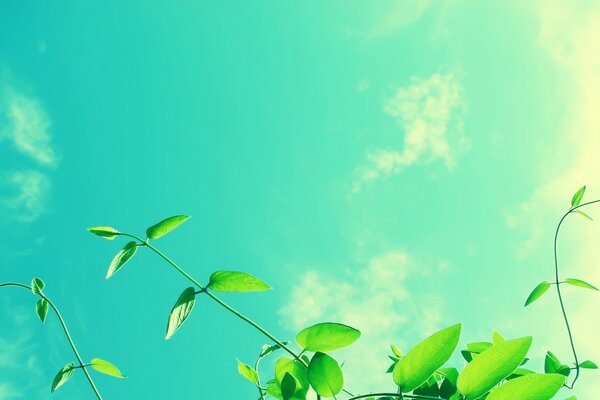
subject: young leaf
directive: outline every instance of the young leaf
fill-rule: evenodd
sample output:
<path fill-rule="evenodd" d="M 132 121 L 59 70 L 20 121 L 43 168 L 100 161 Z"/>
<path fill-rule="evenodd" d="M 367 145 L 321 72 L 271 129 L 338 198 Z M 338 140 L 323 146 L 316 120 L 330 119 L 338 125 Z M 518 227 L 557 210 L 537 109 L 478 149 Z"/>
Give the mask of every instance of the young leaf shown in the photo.
<path fill-rule="evenodd" d="M 261 352 L 259 356 L 261 357 L 265 357 L 277 350 L 282 348 L 279 344 L 275 344 L 271 345 L 265 344 L 262 348 Z M 284 341 L 286 342 L 281 342 L 285 345 L 286 345 L 290 342 Z"/>
<path fill-rule="evenodd" d="M 527 299 L 525 303 L 525 307 L 526 307 L 538 299 L 548 290 L 550 286 L 550 282 L 546 281 L 543 281 L 533 290 Z"/>
<path fill-rule="evenodd" d="M 545 373 L 555 373 L 561 368 L 562 364 L 555 354 L 549 351 L 548 351 L 545 357 L 544 370 Z"/>
<path fill-rule="evenodd" d="M 586 189 L 586 186 L 582 186 L 573 196 L 571 202 L 571 207 L 577 207 L 580 203 L 582 199 Z"/>
<path fill-rule="evenodd" d="M 112 260 L 106 275 L 106 279 L 109 279 L 113 275 L 131 259 L 135 254 L 137 250 L 138 245 L 135 241 L 131 241 L 124 246 L 115 256 Z"/>
<path fill-rule="evenodd" d="M 282 380 L 281 387 L 281 392 L 283 400 L 288 400 L 295 396 L 296 388 L 296 379 L 288 372 L 286 372 Z"/>
<path fill-rule="evenodd" d="M 215 271 L 210 277 L 208 288 L 220 292 L 246 292 L 271 290 L 270 286 L 261 280 L 247 273 L 234 271 Z"/>
<path fill-rule="evenodd" d="M 342 371 L 337 362 L 331 357 L 326 354 L 317 351 L 309 363 L 307 374 L 310 384 L 315 391 L 322 397 L 334 397 L 342 390 L 344 381 Z"/>
<path fill-rule="evenodd" d="M 127 378 L 120 371 L 116 366 L 109 362 L 98 358 L 93 358 L 90 363 L 92 368 L 104 374 L 112 376 L 118 378 Z"/>
<path fill-rule="evenodd" d="M 46 299 L 42 298 L 37 301 L 36 306 L 36 312 L 41 322 L 44 323 L 49 309 L 49 305 Z"/>
<path fill-rule="evenodd" d="M 297 344 L 305 351 L 316 352 L 327 352 L 342 348 L 352 344 L 359 338 L 361 334 L 359 330 L 343 324 L 337 323 L 326 322 L 324 323 L 319 323 L 304 329 L 297 334 L 296 339 Z"/>
<path fill-rule="evenodd" d="M 58 372 L 53 381 L 51 388 L 51 392 L 55 391 L 70 379 L 74 372 L 74 363 L 71 362 L 65 366 Z"/>
<path fill-rule="evenodd" d="M 583 212 L 578 209 L 574 211 L 576 212 L 574 213 L 576 213 L 584 218 L 590 220 L 588 221 L 593 221 L 593 220 L 590 216 Z"/>
<path fill-rule="evenodd" d="M 41 294 L 43 289 L 45 285 L 43 281 L 39 278 L 36 277 L 32 279 L 31 286 L 31 291 L 35 294 Z"/>
<path fill-rule="evenodd" d="M 166 340 L 170 339 L 173 335 L 185 321 L 187 319 L 193 308 L 195 300 L 195 287 L 187 287 L 182 293 L 173 307 L 169 317 L 166 335 Z"/>
<path fill-rule="evenodd" d="M 579 364 L 580 369 L 581 368 L 588 369 L 598 369 L 598 366 L 593 362 L 589 360 L 587 360 Z"/>
<path fill-rule="evenodd" d="M 493 333 L 492 337 L 493 339 L 493 344 L 498 344 L 498 343 L 506 341 L 506 340 L 499 332 L 494 330 Z"/>
<path fill-rule="evenodd" d="M 120 234 L 121 233 L 117 230 L 111 227 L 97 226 L 99 227 L 96 227 L 88 228 L 88 231 L 96 235 L 104 238 L 108 240 L 113 240 L 114 238 Z"/>
<path fill-rule="evenodd" d="M 598 291 L 599 289 L 596 287 L 582 280 L 572 278 L 568 278 L 566 279 L 565 280 L 565 284 L 566 283 L 573 286 L 590 289 Z"/>
<path fill-rule="evenodd" d="M 433 373 L 447 362 L 456 348 L 459 340 L 462 328 L 462 324 L 457 324 L 444 329 L 435 333 L 428 338 L 418 344 L 399 360 L 394 369 L 393 374 L 394 383 L 399 386 L 402 393 L 407 393 L 415 389 L 425 382 Z"/>
<path fill-rule="evenodd" d="M 561 389 L 564 384 L 566 379 L 563 375 L 553 374 L 528 374 L 509 381 L 492 390 L 486 400 L 549 400 Z"/>
<path fill-rule="evenodd" d="M 281 391 L 281 386 L 286 373 L 288 373 L 296 379 L 296 391 L 294 397 L 300 399 L 304 399 L 309 389 L 309 383 L 307 375 L 307 368 L 301 363 L 288 357 L 283 357 L 278 359 L 275 365 L 275 377 L 277 386 Z"/>
<path fill-rule="evenodd" d="M 176 228 L 181 224 L 190 218 L 190 216 L 179 215 L 170 217 L 150 227 L 146 231 L 147 237 L 150 239 L 157 239 L 163 236 Z"/>
<path fill-rule="evenodd" d="M 255 369 L 243 363 L 238 360 L 238 371 L 240 375 L 241 375 L 251 382 L 255 384 L 258 384 L 258 375 Z"/>
<path fill-rule="evenodd" d="M 396 357 L 401 358 L 403 355 L 401 350 L 396 346 L 392 344 L 391 343 L 390 347 L 393 353 Z"/>
<path fill-rule="evenodd" d="M 531 345 L 532 341 L 532 337 L 524 337 L 524 338 L 509 340 L 496 344 L 475 358 L 466 366 L 460 374 L 457 383 L 458 390 L 469 400 L 477 399 L 515 371 L 525 357 Z"/>

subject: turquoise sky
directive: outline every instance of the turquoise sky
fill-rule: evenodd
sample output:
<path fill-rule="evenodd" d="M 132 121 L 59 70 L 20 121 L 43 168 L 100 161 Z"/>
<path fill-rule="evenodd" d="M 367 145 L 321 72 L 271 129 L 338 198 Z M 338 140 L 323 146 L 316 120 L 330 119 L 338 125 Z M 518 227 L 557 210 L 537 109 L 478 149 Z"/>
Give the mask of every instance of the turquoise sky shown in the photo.
<path fill-rule="evenodd" d="M 97 383 L 106 399 L 182 399 L 196 393 L 200 398 L 255 399 L 257 390 L 236 374 L 236 358 L 251 364 L 266 339 L 207 299 L 201 298 L 185 326 L 167 343 L 163 338 L 168 312 L 187 282 L 160 259 L 143 251 L 114 278 L 104 280 L 108 263 L 124 242 L 109 242 L 91 236 L 84 228 L 102 224 L 142 235 L 147 226 L 174 214 L 192 214 L 192 220 L 155 243 L 201 282 L 217 269 L 243 270 L 265 279 L 275 290 L 265 293 L 222 296 L 283 339 L 292 339 L 298 330 L 317 321 L 334 320 L 354 325 L 364 332 L 355 348 L 339 353 L 352 392 L 394 388 L 390 377 L 384 375 L 389 342 L 406 350 L 433 331 L 460 321 L 465 324 L 462 342 L 487 340 L 495 328 L 510 337 L 534 334 L 531 367 L 540 371 L 545 350 L 572 361 L 554 292 L 527 310 L 521 307 L 530 290 L 540 281 L 552 278 L 552 238 L 555 225 L 579 186 L 588 184 L 587 200 L 600 193 L 598 116 L 600 101 L 600 6 L 589 1 L 444 1 L 379 1 L 375 2 L 311 1 L 152 1 L 105 1 L 95 6 L 78 2 L 22 1 L 0 7 L 0 280 L 28 283 L 34 275 L 46 280 L 46 292 L 61 308 L 83 357 L 110 359 L 129 377 L 124 381 L 97 375 Z M 54 315 L 42 327 L 34 313 L 35 298 L 20 289 L 0 291 L 0 399 L 72 399 L 92 398 L 82 373 L 51 396 L 48 388 L 55 373 L 73 358 Z M 573 218 L 565 225 L 561 253 L 566 275 L 600 283 L 599 225 Z M 581 358 L 600 361 L 598 295 L 572 289 L 566 295 Z M 585 371 L 575 393 L 588 400 L 600 391 L 597 375 Z M 269 380 L 270 366 L 266 362 L 263 376 Z"/>

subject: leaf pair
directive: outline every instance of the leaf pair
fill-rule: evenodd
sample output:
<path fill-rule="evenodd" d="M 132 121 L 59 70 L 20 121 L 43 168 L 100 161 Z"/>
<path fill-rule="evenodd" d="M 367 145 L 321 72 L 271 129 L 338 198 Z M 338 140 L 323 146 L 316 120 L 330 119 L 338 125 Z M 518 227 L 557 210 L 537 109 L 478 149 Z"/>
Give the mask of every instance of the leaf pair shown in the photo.
<path fill-rule="evenodd" d="M 535 287 L 528 297 L 525 303 L 525 308 L 545 294 L 550 287 L 551 283 L 547 281 L 543 281 Z M 589 283 L 579 279 L 571 278 L 567 278 L 562 282 L 572 286 L 589 289 L 598 291 L 599 289 L 593 285 Z"/>
<path fill-rule="evenodd" d="M 101 373 L 115 377 L 120 378 L 125 378 L 125 377 L 116 366 L 109 362 L 98 358 L 93 358 L 90 362 L 89 366 Z M 63 367 L 56 375 L 52 383 L 51 388 L 51 392 L 55 391 L 69 380 L 73 375 L 76 369 L 75 364 L 72 362 Z"/>

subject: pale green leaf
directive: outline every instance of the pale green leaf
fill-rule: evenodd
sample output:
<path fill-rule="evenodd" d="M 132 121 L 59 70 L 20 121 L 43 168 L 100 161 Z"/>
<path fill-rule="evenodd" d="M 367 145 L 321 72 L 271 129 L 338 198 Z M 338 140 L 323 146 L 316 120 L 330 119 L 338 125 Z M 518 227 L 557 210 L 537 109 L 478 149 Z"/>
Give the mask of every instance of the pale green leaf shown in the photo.
<path fill-rule="evenodd" d="M 559 390 L 563 387 L 566 379 L 563 375 L 555 374 L 529 374 L 509 381 L 492 390 L 486 400 L 548 400 L 554 397 Z"/>
<path fill-rule="evenodd" d="M 88 228 L 88 231 L 95 235 L 100 236 L 108 240 L 113 240 L 114 238 L 120 234 L 120 232 L 112 227 L 99 226 L 97 227 Z"/>
<path fill-rule="evenodd" d="M 36 312 L 41 322 L 44 323 L 49 309 L 49 305 L 46 299 L 42 298 L 37 301 L 36 306 Z"/>
<path fill-rule="evenodd" d="M 415 389 L 425 382 L 433 373 L 447 362 L 456 348 L 459 340 L 462 327 L 462 324 L 457 324 L 444 329 L 435 333 L 418 344 L 399 360 L 394 369 L 393 374 L 394 381 L 400 388 L 403 393 L 409 392 Z"/>
<path fill-rule="evenodd" d="M 296 379 L 296 391 L 294 397 L 297 398 L 304 398 L 309 390 L 309 383 L 307 375 L 307 367 L 300 362 L 287 357 L 283 357 L 278 359 L 275 365 L 275 377 L 277 385 L 280 391 L 282 382 L 283 384 L 283 379 L 286 373 L 288 373 Z"/>
<path fill-rule="evenodd" d="M 403 356 L 402 352 L 398 347 L 393 344 L 391 344 L 390 347 L 393 353 L 396 357 L 401 358 Z"/>
<path fill-rule="evenodd" d="M 169 317 L 166 335 L 167 340 L 173 336 L 173 335 L 187 319 L 193 308 L 195 300 L 195 288 L 189 287 L 184 290 L 173 307 Z"/>
<path fill-rule="evenodd" d="M 55 377 L 52 384 L 51 388 L 51 392 L 54 392 L 71 378 L 74 372 L 74 367 L 75 367 L 74 363 L 69 363 L 60 370 Z"/>
<path fill-rule="evenodd" d="M 31 291 L 35 294 L 41 294 L 45 284 L 40 278 L 35 277 L 35 278 L 32 279 L 31 286 Z"/>
<path fill-rule="evenodd" d="M 307 374 L 311 386 L 320 396 L 328 398 L 336 396 L 342 389 L 344 383 L 342 370 L 336 360 L 324 353 L 320 352 L 316 352 L 309 364 Z"/>
<path fill-rule="evenodd" d="M 532 341 L 532 337 L 527 337 L 510 340 L 496 344 L 472 360 L 472 362 L 465 366 L 458 379 L 457 386 L 460 392 L 466 396 L 466 400 L 477 399 L 488 391 L 517 369 L 525 357 L 531 345 Z"/>
<path fill-rule="evenodd" d="M 237 365 L 238 370 L 239 374 L 251 382 L 255 384 L 258 384 L 258 375 L 257 371 L 253 368 L 243 363 L 238 360 Z"/>
<path fill-rule="evenodd" d="M 170 217 L 148 228 L 146 232 L 148 239 L 157 239 L 163 236 L 171 231 L 175 229 L 184 222 L 190 218 L 190 216 L 180 215 Z"/>
<path fill-rule="evenodd" d="M 251 275 L 244 272 L 232 271 L 215 271 L 210 277 L 208 288 L 220 292 L 246 292 L 271 290 L 270 286 L 261 280 Z"/>
<path fill-rule="evenodd" d="M 571 202 L 571 207 L 577 207 L 580 203 L 582 199 L 586 189 L 586 186 L 582 186 L 573 196 Z"/>
<path fill-rule="evenodd" d="M 117 367 L 111 363 L 107 361 L 97 358 L 93 358 L 90 363 L 92 368 L 96 369 L 95 370 L 104 374 L 119 378 L 126 378 Z"/>
<path fill-rule="evenodd" d="M 581 368 L 588 369 L 598 369 L 598 366 L 593 362 L 589 360 L 587 360 L 579 364 L 580 369 Z"/>
<path fill-rule="evenodd" d="M 506 341 L 506 340 L 499 332 L 494 330 L 492 335 L 493 341 L 494 344 L 498 344 L 498 343 Z"/>
<path fill-rule="evenodd" d="M 582 211 L 581 212 L 578 208 L 578 210 L 575 210 L 575 214 L 576 213 L 584 218 L 590 220 L 588 221 L 593 221 L 593 219 L 588 215 Z"/>
<path fill-rule="evenodd" d="M 565 284 L 566 283 L 573 286 L 590 289 L 598 291 L 599 289 L 596 287 L 582 280 L 572 278 L 568 278 L 566 279 L 565 280 Z"/>
<path fill-rule="evenodd" d="M 299 346 L 306 351 L 315 352 L 326 352 L 331 351 L 345 347 L 355 342 L 361 335 L 360 331 L 344 324 L 328 322 L 316 324 L 304 329 L 297 334 L 296 341 Z"/>
<path fill-rule="evenodd" d="M 131 259 L 135 254 L 137 250 L 138 245 L 135 241 L 131 241 L 124 246 L 115 256 L 111 262 L 108 270 L 106 275 L 106 279 L 110 278 L 113 275 Z"/>
<path fill-rule="evenodd" d="M 541 297 L 550 287 L 550 282 L 546 281 L 543 281 L 533 290 L 527 299 L 525 303 L 525 307 L 529 305 Z"/>

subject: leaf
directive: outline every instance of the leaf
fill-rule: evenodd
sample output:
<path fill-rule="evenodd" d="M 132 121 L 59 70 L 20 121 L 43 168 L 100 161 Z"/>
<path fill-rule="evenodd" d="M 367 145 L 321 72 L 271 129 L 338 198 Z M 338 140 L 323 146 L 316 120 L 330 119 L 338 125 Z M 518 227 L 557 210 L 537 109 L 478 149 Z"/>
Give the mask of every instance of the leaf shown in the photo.
<path fill-rule="evenodd" d="M 308 379 L 312 387 L 320 396 L 327 397 L 334 397 L 342 390 L 344 381 L 343 378 L 343 374 L 337 362 L 331 357 L 321 352 L 316 352 L 310 361 L 307 372 Z"/>
<path fill-rule="evenodd" d="M 498 343 L 506 341 L 506 339 L 498 332 L 494 330 L 493 333 L 492 337 L 493 339 L 493 344 L 498 344 Z"/>
<path fill-rule="evenodd" d="M 457 368 L 445 368 L 440 370 L 445 376 L 442 383 L 440 387 L 440 396 L 444 399 L 448 399 L 452 397 L 457 391 L 456 384 L 459 374 Z"/>
<path fill-rule="evenodd" d="M 477 343 L 473 343 L 467 344 L 467 348 L 470 352 L 475 354 L 479 354 L 486 350 L 490 348 L 493 344 L 489 342 L 475 342 Z"/>
<path fill-rule="evenodd" d="M 116 236 L 120 235 L 120 232 L 112 227 L 99 226 L 97 227 L 88 228 L 88 231 L 96 235 L 104 238 L 108 240 L 113 240 Z"/>
<path fill-rule="evenodd" d="M 281 390 L 281 384 L 283 383 L 283 379 L 286 373 L 291 374 L 296 380 L 296 388 L 295 397 L 300 399 L 305 397 L 309 389 L 309 383 L 307 375 L 307 367 L 301 363 L 288 357 L 283 357 L 278 359 L 275 365 L 275 377 L 279 390 Z"/>
<path fill-rule="evenodd" d="M 138 245 L 135 241 L 131 241 L 124 246 L 115 256 L 112 260 L 106 275 L 106 279 L 109 279 L 113 275 L 131 259 L 135 254 L 137 250 Z"/>
<path fill-rule="evenodd" d="M 415 389 L 425 382 L 435 371 L 448 361 L 457 346 L 462 328 L 462 324 L 457 324 L 444 329 L 435 333 L 418 344 L 406 354 L 403 358 L 399 360 L 394 369 L 393 374 L 394 381 L 400 388 L 402 393 L 406 393 Z"/>
<path fill-rule="evenodd" d="M 582 199 L 586 189 L 586 186 L 582 186 L 573 196 L 571 202 L 571 207 L 577 207 L 580 203 Z"/>
<path fill-rule="evenodd" d="M 259 356 L 261 357 L 265 357 L 277 350 L 282 348 L 279 344 L 275 344 L 271 345 L 265 344 L 262 348 L 261 352 Z M 290 342 L 284 341 L 286 342 L 281 342 L 285 345 L 286 345 Z"/>
<path fill-rule="evenodd" d="M 97 371 L 102 373 L 108 375 L 118 378 L 126 378 L 116 366 L 109 362 L 98 358 L 93 358 L 90 363 L 92 368 L 93 368 Z"/>
<path fill-rule="evenodd" d="M 515 371 L 525 357 L 531 345 L 532 341 L 532 337 L 526 337 L 522 338 L 510 340 L 496 344 L 475 358 L 463 370 L 459 376 L 457 383 L 458 390 L 466 396 L 466 400 L 477 399 Z"/>
<path fill-rule="evenodd" d="M 511 380 L 492 390 L 486 400 L 549 400 L 561 389 L 564 384 L 566 379 L 563 375 L 553 374 L 530 374 Z"/>
<path fill-rule="evenodd" d="M 566 279 L 565 280 L 565 284 L 566 283 L 573 286 L 590 289 L 598 291 L 599 289 L 596 287 L 582 280 L 572 278 L 568 278 Z"/>
<path fill-rule="evenodd" d="M 360 331 L 344 324 L 328 322 L 324 322 L 313 325 L 304 329 L 297 334 L 296 339 L 297 344 L 305 351 L 316 352 L 328 352 L 348 346 L 355 342 L 361 335 Z"/>
<path fill-rule="evenodd" d="M 44 287 L 45 287 L 45 283 L 39 278 L 35 277 L 32 279 L 31 286 L 31 291 L 35 294 L 41 294 Z"/>
<path fill-rule="evenodd" d="M 148 239 L 157 239 L 163 236 L 171 231 L 175 229 L 184 222 L 190 218 L 190 216 L 178 215 L 163 220 L 152 226 L 147 228 L 146 232 Z"/>
<path fill-rule="evenodd" d="M 282 380 L 281 387 L 281 393 L 284 400 L 288 400 L 295 396 L 296 388 L 296 379 L 288 372 L 286 372 Z"/>
<path fill-rule="evenodd" d="M 41 322 L 44 323 L 49 309 L 49 305 L 46 299 L 42 298 L 37 301 L 36 306 L 36 312 Z"/>
<path fill-rule="evenodd" d="M 169 317 L 166 335 L 166 340 L 170 339 L 173 335 L 185 321 L 187 319 L 193 308 L 195 300 L 195 287 L 187 287 L 182 293 L 173 307 Z"/>
<path fill-rule="evenodd" d="M 393 353 L 396 357 L 401 358 L 403 355 L 400 349 L 396 346 L 392 344 L 391 343 L 390 347 Z"/>
<path fill-rule="evenodd" d="M 525 307 L 526 307 L 541 297 L 550 287 L 550 282 L 547 281 L 543 281 L 533 290 L 527 299 L 525 303 Z"/>
<path fill-rule="evenodd" d="M 598 366 L 593 362 L 589 360 L 587 360 L 579 364 L 580 369 L 581 368 L 588 369 L 598 369 Z"/>
<path fill-rule="evenodd" d="M 55 391 L 70 379 L 74 372 L 74 363 L 71 362 L 65 366 L 58 372 L 53 381 L 51 388 L 51 392 Z"/>
<path fill-rule="evenodd" d="M 215 271 L 210 277 L 210 281 L 208 285 L 209 288 L 215 291 L 222 292 L 246 292 L 271 290 L 270 286 L 261 280 L 247 273 L 234 271 Z"/>
<path fill-rule="evenodd" d="M 238 370 L 239 374 L 246 378 L 246 379 L 255 384 L 258 384 L 258 374 L 255 369 L 243 363 L 238 360 Z"/>
<path fill-rule="evenodd" d="M 588 220 L 593 221 L 593 220 L 590 216 L 583 212 L 578 209 L 579 210 L 575 210 L 575 214 L 576 213 L 581 216 Z"/>
<path fill-rule="evenodd" d="M 562 365 L 562 364 L 555 354 L 549 351 L 548 351 L 545 357 L 544 368 L 544 372 L 547 373 L 554 373 L 560 369 Z"/>

